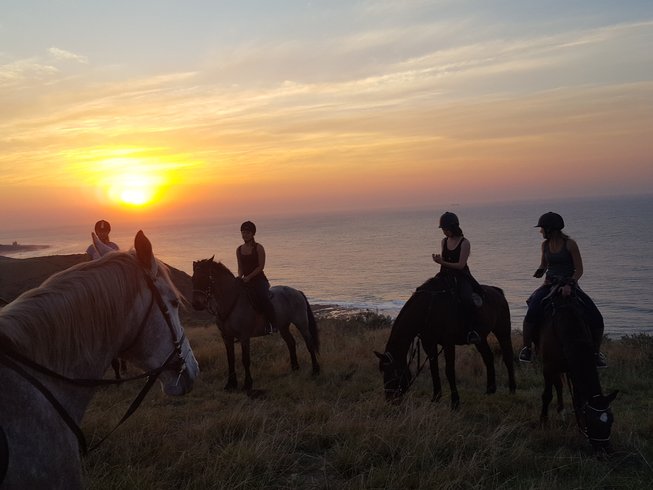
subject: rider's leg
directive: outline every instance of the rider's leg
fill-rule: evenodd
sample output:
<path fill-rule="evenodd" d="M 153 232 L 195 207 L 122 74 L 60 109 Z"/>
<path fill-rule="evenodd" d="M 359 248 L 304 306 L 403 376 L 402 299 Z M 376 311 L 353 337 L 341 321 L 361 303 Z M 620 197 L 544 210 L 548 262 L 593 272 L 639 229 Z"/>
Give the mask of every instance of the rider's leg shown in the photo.
<path fill-rule="evenodd" d="M 458 282 L 459 286 L 459 293 L 463 304 L 464 326 L 466 330 L 466 339 L 468 344 L 478 344 L 482 341 L 476 329 L 480 326 L 479 310 L 474 301 L 472 295 L 473 291 L 471 282 L 465 278 L 461 278 Z"/>
<path fill-rule="evenodd" d="M 536 332 L 536 325 L 540 316 L 542 299 L 548 294 L 549 290 L 548 286 L 543 285 L 532 293 L 532 294 L 527 301 L 528 309 L 523 322 L 523 346 L 519 354 L 519 360 L 522 362 L 532 362 L 533 353 L 532 350 L 532 345 Z"/>
<path fill-rule="evenodd" d="M 591 333 L 596 365 L 599 368 L 603 368 L 607 367 L 607 361 L 604 354 L 600 352 L 601 343 L 603 339 L 604 327 L 604 321 L 602 315 L 595 304 L 587 294 L 579 288 L 577 288 L 577 293 L 583 304 L 588 325 Z"/>

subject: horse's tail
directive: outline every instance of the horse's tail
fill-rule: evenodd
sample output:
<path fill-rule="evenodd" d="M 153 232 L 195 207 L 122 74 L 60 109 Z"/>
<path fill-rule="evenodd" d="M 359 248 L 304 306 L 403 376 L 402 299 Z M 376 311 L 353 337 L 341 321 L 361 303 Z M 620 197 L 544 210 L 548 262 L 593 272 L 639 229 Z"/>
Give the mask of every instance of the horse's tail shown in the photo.
<path fill-rule="evenodd" d="M 313 341 L 313 345 L 316 353 L 319 353 L 320 346 L 319 333 L 317 327 L 317 323 L 308 300 L 305 295 L 302 291 L 300 291 L 306 303 L 308 322 L 308 326 L 311 337 Z"/>

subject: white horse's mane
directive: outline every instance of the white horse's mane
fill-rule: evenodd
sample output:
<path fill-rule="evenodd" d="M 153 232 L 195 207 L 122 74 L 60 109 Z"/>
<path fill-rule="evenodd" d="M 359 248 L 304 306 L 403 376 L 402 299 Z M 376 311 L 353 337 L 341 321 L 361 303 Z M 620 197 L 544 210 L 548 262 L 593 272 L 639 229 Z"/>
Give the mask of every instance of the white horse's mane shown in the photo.
<path fill-rule="evenodd" d="M 142 278 L 143 270 L 136 259 L 134 251 L 113 253 L 94 261 L 79 264 L 53 275 L 39 287 L 26 292 L 0 311 L 0 335 L 9 341 L 17 351 L 37 362 L 58 371 L 69 365 L 92 361 L 93 352 L 101 351 L 103 346 L 113 345 L 120 332 L 116 330 L 131 322 L 141 320 L 131 318 L 134 304 L 139 300 L 141 290 L 145 284 Z M 165 278 L 179 297 L 178 292 L 171 281 L 167 267 L 159 262 L 159 274 Z M 148 305 L 144 304 L 140 316 L 146 315 Z"/>

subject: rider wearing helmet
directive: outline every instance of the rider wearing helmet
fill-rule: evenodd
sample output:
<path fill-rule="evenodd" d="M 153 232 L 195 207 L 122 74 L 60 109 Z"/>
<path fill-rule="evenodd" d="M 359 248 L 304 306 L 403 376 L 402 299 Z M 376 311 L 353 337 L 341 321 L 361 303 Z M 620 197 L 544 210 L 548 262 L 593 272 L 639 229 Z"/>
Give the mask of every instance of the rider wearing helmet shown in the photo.
<path fill-rule="evenodd" d="M 439 225 L 445 236 L 441 244 L 441 254 L 433 254 L 433 260 L 442 266 L 438 276 L 445 275 L 454 278 L 457 290 L 463 304 L 464 324 L 467 334 L 467 342 L 477 344 L 481 342 L 480 336 L 474 328 L 478 321 L 477 316 L 478 303 L 482 302 L 479 297 L 475 300 L 475 293 L 482 298 L 482 288 L 472 276 L 467 263 L 471 250 L 471 243 L 465 238 L 461 229 L 458 217 L 454 213 L 446 212 L 440 217 Z"/>
<path fill-rule="evenodd" d="M 585 310 L 593 339 L 597 367 L 607 367 L 604 357 L 599 350 L 603 334 L 604 325 L 602 316 L 593 301 L 578 287 L 577 282 L 583 274 L 583 265 L 581 255 L 577 243 L 561 231 L 565 225 L 563 218 L 559 214 L 552 212 L 547 212 L 540 217 L 536 225 L 545 239 L 541 247 L 541 259 L 540 264 L 533 276 L 537 278 L 545 277 L 543 284 L 533 292 L 527 301 L 528 308 L 523 325 L 523 339 L 524 345 L 519 355 L 519 360 L 523 362 L 532 362 L 532 351 L 531 346 L 537 325 L 542 315 L 542 300 L 551 292 L 551 287 L 557 284 L 563 284 L 561 292 L 565 296 L 571 295 L 572 289 L 585 306 Z"/>
<path fill-rule="evenodd" d="M 120 250 L 117 244 L 111 241 L 110 242 L 109 234 L 111 230 L 111 226 L 109 222 L 105 220 L 100 220 L 96 222 L 94 229 L 95 233 L 102 242 L 109 247 L 115 250 Z M 87 248 L 86 252 L 90 257 L 92 259 L 96 259 L 101 256 L 93 243 Z"/>
<path fill-rule="evenodd" d="M 254 295 L 256 306 L 261 308 L 269 324 L 268 333 L 272 333 L 275 329 L 276 315 L 269 294 L 270 285 L 268 279 L 263 271 L 265 266 L 266 256 L 265 250 L 263 246 L 255 241 L 256 227 L 254 223 L 250 221 L 246 221 L 240 226 L 241 233 L 244 243 L 239 246 L 236 251 L 238 266 L 238 274 L 245 284 L 250 288 Z"/>

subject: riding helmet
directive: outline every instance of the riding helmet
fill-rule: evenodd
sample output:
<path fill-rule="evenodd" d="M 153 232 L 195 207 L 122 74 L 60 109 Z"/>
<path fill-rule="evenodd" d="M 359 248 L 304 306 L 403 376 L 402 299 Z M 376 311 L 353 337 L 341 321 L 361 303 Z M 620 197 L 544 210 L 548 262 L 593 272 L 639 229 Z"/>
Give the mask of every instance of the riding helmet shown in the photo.
<path fill-rule="evenodd" d="M 96 234 L 99 233 L 108 233 L 111 231 L 111 227 L 108 221 L 104 220 L 101 220 L 95 223 L 95 230 Z"/>
<path fill-rule="evenodd" d="M 565 227 L 563 218 L 559 214 L 552 212 L 547 212 L 540 217 L 536 226 L 534 227 L 540 227 L 546 230 L 561 230 Z"/>
<path fill-rule="evenodd" d="M 439 228 L 446 229 L 453 229 L 459 227 L 459 220 L 456 214 L 450 212 L 446 212 L 440 217 L 439 224 Z"/>
<path fill-rule="evenodd" d="M 256 232 L 256 227 L 254 223 L 250 221 L 246 221 L 242 223 L 240 228 L 241 232 L 244 231 L 249 231 L 253 234 L 257 233 Z"/>

